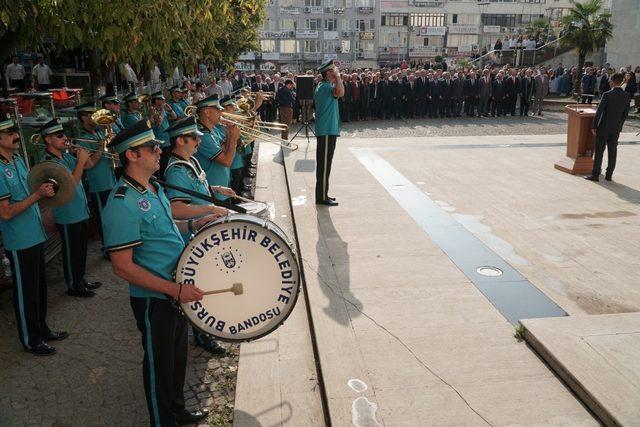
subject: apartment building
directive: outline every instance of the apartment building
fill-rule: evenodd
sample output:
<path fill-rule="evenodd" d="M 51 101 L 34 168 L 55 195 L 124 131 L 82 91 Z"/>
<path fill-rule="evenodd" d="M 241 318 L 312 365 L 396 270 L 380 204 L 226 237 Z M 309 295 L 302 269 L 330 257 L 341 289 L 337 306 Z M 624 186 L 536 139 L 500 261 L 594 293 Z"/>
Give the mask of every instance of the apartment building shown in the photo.
<path fill-rule="evenodd" d="M 548 17 L 557 26 L 565 10 L 571 7 L 571 0 L 318 0 L 268 0 L 267 18 L 260 32 L 261 52 L 248 52 L 240 57 L 235 68 L 246 70 L 304 70 L 312 68 L 330 58 L 339 60 L 344 67 L 376 67 L 383 63 L 404 60 L 426 60 L 443 54 L 449 57 L 470 56 L 473 50 L 492 46 L 496 39 L 521 31 L 536 17 Z"/>

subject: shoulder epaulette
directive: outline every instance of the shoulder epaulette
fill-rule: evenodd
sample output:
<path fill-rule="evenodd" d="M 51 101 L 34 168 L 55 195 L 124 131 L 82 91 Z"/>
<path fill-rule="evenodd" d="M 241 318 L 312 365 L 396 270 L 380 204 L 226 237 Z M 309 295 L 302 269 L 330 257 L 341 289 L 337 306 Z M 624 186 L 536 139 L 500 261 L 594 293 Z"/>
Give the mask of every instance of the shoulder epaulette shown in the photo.
<path fill-rule="evenodd" d="M 122 186 L 118 188 L 115 193 L 114 198 L 124 198 L 129 187 L 127 186 Z"/>

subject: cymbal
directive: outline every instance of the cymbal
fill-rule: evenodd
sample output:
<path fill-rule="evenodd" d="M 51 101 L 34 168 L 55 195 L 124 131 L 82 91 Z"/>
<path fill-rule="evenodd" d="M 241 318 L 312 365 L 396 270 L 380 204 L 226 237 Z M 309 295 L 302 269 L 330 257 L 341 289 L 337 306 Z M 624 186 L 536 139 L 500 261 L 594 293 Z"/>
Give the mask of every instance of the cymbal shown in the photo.
<path fill-rule="evenodd" d="M 66 167 L 54 161 L 43 161 L 32 167 L 28 175 L 28 185 L 31 192 L 35 192 L 44 183 L 50 182 L 54 184 L 55 196 L 48 198 L 42 198 L 39 202 L 41 206 L 54 208 L 64 205 L 72 200 L 74 196 L 76 187 L 73 177 Z"/>

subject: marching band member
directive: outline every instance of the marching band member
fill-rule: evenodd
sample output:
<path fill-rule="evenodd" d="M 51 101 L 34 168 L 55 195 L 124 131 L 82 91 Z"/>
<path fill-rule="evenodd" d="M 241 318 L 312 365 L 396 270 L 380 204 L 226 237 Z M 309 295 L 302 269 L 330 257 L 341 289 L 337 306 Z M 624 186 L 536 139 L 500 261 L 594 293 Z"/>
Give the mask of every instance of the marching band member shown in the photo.
<path fill-rule="evenodd" d="M 198 117 L 199 129 L 203 134 L 200 144 L 195 156 L 206 172 L 207 180 L 210 185 L 228 187 L 230 182 L 230 167 L 233 161 L 240 132 L 237 126 L 224 126 L 220 124 L 223 109 L 220 104 L 216 94 L 202 100 L 196 104 Z M 226 200 L 227 196 L 215 193 L 218 200 Z"/>
<path fill-rule="evenodd" d="M 241 148 L 236 145 L 236 151 L 230 168 L 231 174 L 231 180 L 230 184 L 235 193 L 239 194 L 242 192 L 244 172 L 246 164 L 245 163 L 245 151 L 247 147 L 243 147 Z M 223 97 L 220 102 L 225 112 L 232 113 L 236 113 L 237 111 L 235 101 L 230 97 Z"/>
<path fill-rule="evenodd" d="M 182 94 L 179 87 L 177 85 L 173 85 L 169 90 L 172 99 L 168 103 L 171 108 L 174 112 L 177 118 L 185 117 L 184 108 L 186 107 L 182 101 Z"/>
<path fill-rule="evenodd" d="M 90 156 L 89 152 L 82 148 L 77 149 L 76 158 L 66 152 L 68 141 L 63 127 L 55 118 L 42 126 L 38 131 L 46 146 L 46 150 L 43 159 L 57 162 L 64 166 L 72 173 L 76 186 L 75 196 L 69 203 L 53 209 L 54 220 L 62 238 L 63 260 L 64 273 L 69 295 L 79 297 L 91 297 L 95 295 L 93 291 L 101 286 L 100 282 L 89 283 L 85 280 L 88 234 L 87 224 L 89 216 L 86 194 L 82 182 L 82 175 L 84 170 L 94 167 L 102 155 L 102 150 L 98 150 Z"/>
<path fill-rule="evenodd" d="M 94 167 L 85 170 L 91 201 L 94 206 L 94 210 L 98 217 L 98 221 L 101 225 L 102 212 L 106 204 L 107 199 L 116 182 L 114 163 L 108 156 L 99 155 L 97 162 Z M 105 134 L 92 119 L 92 115 L 96 110 L 92 102 L 76 107 L 77 115 L 81 128 L 78 138 L 85 140 L 92 140 L 96 142 L 80 141 L 77 144 L 84 147 L 84 148 L 103 151 L 105 139 Z M 99 230 L 101 239 L 104 243 L 103 231 L 100 225 Z"/>
<path fill-rule="evenodd" d="M 125 129 L 129 128 L 142 119 L 141 106 L 138 96 L 135 92 L 131 92 L 122 99 L 125 104 L 125 111 L 122 116 L 122 123 Z"/>
<path fill-rule="evenodd" d="M 115 121 L 112 125 L 112 130 L 114 134 L 116 134 L 124 129 L 120 116 L 120 102 L 116 95 L 104 95 L 97 99 L 101 102 L 102 109 L 107 109 L 113 112 L 117 117 Z"/>
<path fill-rule="evenodd" d="M 182 104 L 183 110 L 186 109 L 187 106 L 191 104 L 191 100 L 189 88 L 185 85 L 180 88 L 180 92 L 181 98 L 179 102 Z"/>
<path fill-rule="evenodd" d="M 1 119 L 0 124 L 0 167 L 2 172 L 0 176 L 0 230 L 6 255 L 9 259 L 14 283 L 13 299 L 19 338 L 25 350 L 37 355 L 55 355 L 56 349 L 47 342 L 68 338 L 68 332 L 54 332 L 48 327 L 46 319 L 47 309 L 47 290 L 45 274 L 44 244 L 46 236 L 37 203 L 42 197 L 50 197 L 54 195 L 53 184 L 47 183 L 43 184 L 33 193 L 29 193 L 27 181 L 27 168 L 22 158 L 16 154 L 19 148 L 20 137 L 18 128 L 11 119 Z"/>
<path fill-rule="evenodd" d="M 202 133 L 198 131 L 195 117 L 186 117 L 173 123 L 168 130 L 171 140 L 171 152 L 165 174 L 165 179 L 168 183 L 187 188 L 200 193 L 211 195 L 205 173 L 194 155 L 197 151 Z M 177 190 L 168 188 L 166 192 L 170 202 L 173 216 L 177 219 L 185 219 L 196 218 L 211 214 L 217 217 L 226 215 L 230 212 L 225 208 L 216 206 L 206 201 Z M 200 347 L 215 355 L 223 355 L 226 351 L 224 347 L 218 344 L 215 340 L 204 334 L 194 327 L 193 330 L 196 346 Z M 226 187 L 218 187 L 214 189 L 228 196 L 236 195 L 233 191 Z M 182 234 L 184 241 L 188 242 L 191 237 L 192 233 L 188 231 Z"/>
<path fill-rule="evenodd" d="M 157 139 L 162 141 L 161 147 L 162 151 L 159 173 L 162 176 L 166 167 L 170 151 L 171 151 L 169 135 L 168 136 L 167 130 L 169 127 L 169 122 L 176 120 L 177 116 L 173 110 L 165 101 L 166 100 L 161 91 L 151 94 L 151 105 L 149 109 L 151 114 L 150 118 L 153 128 L 154 133 Z"/>
<path fill-rule="evenodd" d="M 200 227 L 212 219 L 207 217 L 193 221 L 175 223 L 172 216 L 170 204 L 162 188 L 149 180 L 159 166 L 160 148 L 148 121 L 141 121 L 116 136 L 109 145 L 119 156 L 125 172 L 110 195 L 103 217 L 106 244 L 115 274 L 129 282 L 130 302 L 137 326 L 142 336 L 142 345 L 144 350 L 143 371 L 144 388 L 151 425 L 172 426 L 178 424 L 197 423 L 208 416 L 208 410 L 187 411 L 185 407 L 183 390 L 186 371 L 188 330 L 186 320 L 171 303 L 168 297 L 183 303 L 201 300 L 204 292 L 195 286 L 180 285 L 172 281 L 173 271 L 185 246 L 180 230 L 186 231 L 188 223 Z"/>

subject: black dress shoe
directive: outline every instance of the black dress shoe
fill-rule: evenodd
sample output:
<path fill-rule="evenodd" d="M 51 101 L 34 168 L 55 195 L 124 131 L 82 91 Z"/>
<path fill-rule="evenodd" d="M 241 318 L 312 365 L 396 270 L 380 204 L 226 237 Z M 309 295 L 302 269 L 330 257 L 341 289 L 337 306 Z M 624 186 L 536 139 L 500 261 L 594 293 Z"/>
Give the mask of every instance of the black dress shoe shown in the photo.
<path fill-rule="evenodd" d="M 608 181 L 612 181 L 612 176 L 605 176 L 605 180 Z"/>
<path fill-rule="evenodd" d="M 336 201 L 336 198 L 335 197 L 327 196 L 328 201 L 329 200 Z"/>
<path fill-rule="evenodd" d="M 88 298 L 86 297 L 91 297 L 95 296 L 95 293 L 88 289 L 84 288 L 82 289 L 77 289 L 79 290 L 73 289 L 69 289 L 67 293 L 70 296 Z"/>
<path fill-rule="evenodd" d="M 191 412 L 185 410 L 184 412 L 176 416 L 176 422 L 180 425 L 194 424 L 199 422 L 207 418 L 209 414 L 209 409 L 204 408 L 200 410 L 191 411 Z"/>
<path fill-rule="evenodd" d="M 30 349 L 28 351 L 35 355 L 42 356 L 54 355 L 56 353 L 56 349 L 46 343 L 41 341 Z"/>
<path fill-rule="evenodd" d="M 337 201 L 329 199 L 325 200 L 319 201 L 316 201 L 316 204 L 330 206 L 338 206 L 339 204 Z"/>
<path fill-rule="evenodd" d="M 102 283 L 97 281 L 95 282 L 85 282 L 85 288 L 89 290 L 94 290 L 100 288 L 102 285 Z"/>
<path fill-rule="evenodd" d="M 65 339 L 68 338 L 69 334 L 67 332 L 63 331 L 51 331 L 47 337 L 45 337 L 46 342 L 47 341 L 60 341 Z"/>
<path fill-rule="evenodd" d="M 213 355 L 220 356 L 226 354 L 226 349 L 214 340 L 210 338 L 201 338 L 201 340 L 196 339 L 195 343 L 197 347 L 199 347 L 205 350 Z"/>
<path fill-rule="evenodd" d="M 596 175 L 590 175 L 583 178 L 590 181 L 598 182 L 599 181 L 599 177 Z"/>

